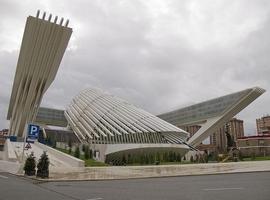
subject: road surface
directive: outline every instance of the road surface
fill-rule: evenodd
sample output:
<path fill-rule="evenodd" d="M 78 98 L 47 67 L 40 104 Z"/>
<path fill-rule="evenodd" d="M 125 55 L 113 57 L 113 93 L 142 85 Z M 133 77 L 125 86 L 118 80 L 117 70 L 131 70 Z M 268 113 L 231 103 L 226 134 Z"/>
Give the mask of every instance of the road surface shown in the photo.
<path fill-rule="evenodd" d="M 98 181 L 87 181 L 53 182 L 40 183 L 27 179 L 21 178 L 2 172 L 0 175 L 0 200 L 29 200 L 33 199 L 42 200 L 126 200 L 180 200 L 256 200 L 270 200 L 270 172 L 245 173 L 214 175 L 192 176 L 177 177 L 140 179 L 120 180 Z"/>

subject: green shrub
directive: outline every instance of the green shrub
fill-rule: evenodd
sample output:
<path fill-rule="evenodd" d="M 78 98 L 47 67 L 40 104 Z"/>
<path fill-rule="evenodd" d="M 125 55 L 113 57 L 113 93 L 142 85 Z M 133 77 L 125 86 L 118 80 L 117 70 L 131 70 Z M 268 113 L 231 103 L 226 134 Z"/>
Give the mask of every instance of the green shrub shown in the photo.
<path fill-rule="evenodd" d="M 48 178 L 49 176 L 49 162 L 50 164 L 48 156 L 45 151 L 44 151 L 39 160 L 37 166 L 37 177 L 44 178 Z"/>
<path fill-rule="evenodd" d="M 82 147 L 82 151 L 85 152 L 86 150 L 86 145 L 83 144 Z"/>
<path fill-rule="evenodd" d="M 159 162 L 161 161 L 160 153 L 158 152 L 157 151 L 155 160 Z"/>
<path fill-rule="evenodd" d="M 254 151 L 251 153 L 251 160 L 255 160 L 256 159 L 256 155 Z"/>
<path fill-rule="evenodd" d="M 84 147 L 84 156 L 85 160 L 89 159 L 90 157 L 89 146 L 87 145 L 85 146 Z"/>
<path fill-rule="evenodd" d="M 69 148 L 72 148 L 72 142 L 70 138 L 69 137 L 68 144 Z"/>
<path fill-rule="evenodd" d="M 190 158 L 190 162 L 192 162 L 193 164 L 194 160 L 193 156 L 192 155 Z"/>
<path fill-rule="evenodd" d="M 36 174 L 36 163 L 35 159 L 34 154 L 32 151 L 31 153 L 27 158 L 25 162 L 24 168 L 23 168 L 25 172 L 25 175 L 32 176 Z"/>
<path fill-rule="evenodd" d="M 181 159 L 181 155 L 182 154 L 178 153 L 176 159 L 177 162 L 181 162 L 182 158 Z"/>
<path fill-rule="evenodd" d="M 89 151 L 89 155 L 90 159 L 93 159 L 93 152 L 91 148 Z"/>
<path fill-rule="evenodd" d="M 74 155 L 76 158 L 80 158 L 80 150 L 78 145 L 75 150 Z"/>

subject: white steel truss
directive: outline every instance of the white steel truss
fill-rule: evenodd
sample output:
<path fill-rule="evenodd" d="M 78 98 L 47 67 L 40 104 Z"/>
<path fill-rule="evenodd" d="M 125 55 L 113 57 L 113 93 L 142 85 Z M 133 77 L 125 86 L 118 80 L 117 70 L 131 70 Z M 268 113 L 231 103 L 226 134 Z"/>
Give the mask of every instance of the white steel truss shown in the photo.
<path fill-rule="evenodd" d="M 80 140 L 83 142 L 102 144 L 129 143 L 165 143 L 180 144 L 184 143 L 188 136 L 188 133 L 177 127 L 172 125 L 149 113 L 121 99 L 97 89 L 86 89 L 73 99 L 72 102 L 65 111 L 65 115 L 71 127 Z"/>

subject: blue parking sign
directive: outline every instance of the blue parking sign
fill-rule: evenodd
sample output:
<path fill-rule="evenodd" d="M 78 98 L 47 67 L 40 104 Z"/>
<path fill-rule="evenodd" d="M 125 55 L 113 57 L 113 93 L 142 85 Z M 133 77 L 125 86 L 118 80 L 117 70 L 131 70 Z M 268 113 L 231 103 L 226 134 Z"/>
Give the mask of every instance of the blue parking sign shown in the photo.
<path fill-rule="evenodd" d="M 37 139 L 39 134 L 39 129 L 40 129 L 38 125 L 30 124 L 28 126 L 28 138 L 33 139 Z"/>

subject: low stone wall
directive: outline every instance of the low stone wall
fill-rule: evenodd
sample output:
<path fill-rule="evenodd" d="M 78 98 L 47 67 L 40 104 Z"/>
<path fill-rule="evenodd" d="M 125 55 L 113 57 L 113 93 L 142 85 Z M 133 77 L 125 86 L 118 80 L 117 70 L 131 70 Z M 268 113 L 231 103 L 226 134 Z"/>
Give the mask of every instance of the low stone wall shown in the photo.
<path fill-rule="evenodd" d="M 51 180 L 95 180 L 118 179 L 143 178 L 152 177 L 164 177 L 173 176 L 194 175 L 211 174 L 228 173 L 245 172 L 266 171 L 270 171 L 270 161 L 253 161 L 251 162 L 220 163 L 196 164 L 168 165 L 152 166 L 128 166 L 100 167 L 94 167 L 80 168 L 58 169 L 56 168 L 51 171 L 50 176 Z"/>
<path fill-rule="evenodd" d="M 50 147 L 45 145 L 38 142 L 35 142 L 35 145 L 51 154 L 58 159 L 68 164 L 72 167 L 84 167 L 84 161 L 83 161 L 79 159 L 62 152 Z"/>

